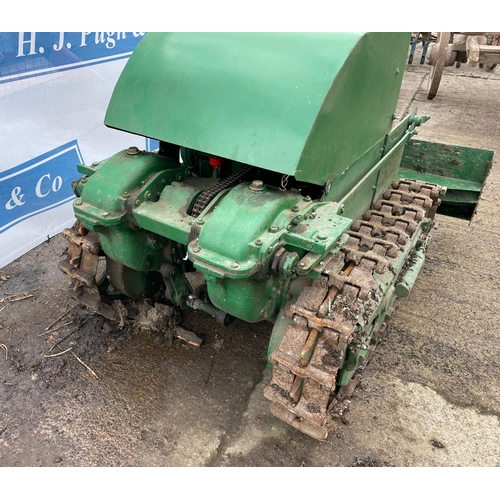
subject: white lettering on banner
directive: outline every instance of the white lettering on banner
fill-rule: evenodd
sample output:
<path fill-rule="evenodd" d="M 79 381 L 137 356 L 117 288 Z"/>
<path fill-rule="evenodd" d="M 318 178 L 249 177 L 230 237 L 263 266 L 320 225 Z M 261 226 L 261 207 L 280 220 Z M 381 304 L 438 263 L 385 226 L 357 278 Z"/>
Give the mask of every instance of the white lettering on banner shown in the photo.
<path fill-rule="evenodd" d="M 111 49 L 115 47 L 117 41 L 121 40 L 126 38 L 126 32 L 116 32 L 116 41 L 114 37 L 115 32 L 95 32 L 95 44 L 105 43 L 106 49 Z M 85 34 L 90 34 L 89 32 Z"/>
<path fill-rule="evenodd" d="M 118 41 L 127 39 L 127 32 L 81 32 L 80 41 L 80 45 L 76 48 L 86 47 L 90 45 L 99 45 L 103 44 L 108 50 L 114 49 Z M 17 57 L 29 56 L 39 54 L 43 54 L 46 49 L 42 46 L 36 47 L 36 40 L 37 32 L 19 32 L 18 49 Z M 60 32 L 56 43 L 52 44 L 52 50 L 59 53 L 63 48 L 72 49 L 72 43 L 65 43 L 66 32 Z M 135 38 L 144 36 L 146 32 L 132 32 L 133 37 Z M 25 53 L 26 45 L 29 47 L 29 52 Z M 88 37 L 94 33 L 93 39 Z"/>
<path fill-rule="evenodd" d="M 22 201 L 24 194 L 20 194 L 21 192 L 21 187 L 17 186 L 12 190 L 11 195 L 11 199 L 7 202 L 5 206 L 7 210 L 11 210 L 17 207 L 18 206 L 22 206 L 26 202 Z"/>
<path fill-rule="evenodd" d="M 48 195 L 51 191 L 56 192 L 60 190 L 63 182 L 61 176 L 56 176 L 53 181 L 51 187 L 43 194 L 41 190 L 42 188 L 42 182 L 46 177 L 50 182 L 51 174 L 44 174 L 38 181 L 35 188 L 35 193 L 38 198 L 42 198 Z"/>
<path fill-rule="evenodd" d="M 61 177 L 60 176 L 56 176 L 52 184 L 52 191 L 55 192 L 59 191 L 61 189 L 63 182 Z"/>
<path fill-rule="evenodd" d="M 31 36 L 31 38 L 27 40 L 24 40 L 24 33 L 26 32 L 19 32 L 19 34 L 18 53 L 16 57 L 21 57 L 27 55 L 32 55 L 36 54 L 35 45 L 36 32 L 30 32 Z M 30 50 L 28 54 L 24 54 L 24 44 L 29 44 Z M 43 54 L 43 49 L 39 51 Z"/>
<path fill-rule="evenodd" d="M 104 43 L 105 39 L 105 32 L 95 32 L 95 43 L 96 45 L 100 43 Z"/>
<path fill-rule="evenodd" d="M 50 184 L 51 177 L 51 173 L 42 176 L 37 182 L 35 188 L 35 195 L 39 198 L 45 197 L 52 192 L 56 192 L 60 190 L 63 184 L 63 180 L 61 176 L 56 176 Z M 23 201 L 24 195 L 21 187 L 17 186 L 11 191 L 11 197 L 5 205 L 6 210 L 12 210 L 17 207 L 25 204 L 25 201 Z M 48 180 L 44 183 L 44 179 Z"/>
<path fill-rule="evenodd" d="M 87 46 L 86 39 L 86 37 L 92 33 L 93 32 L 82 32 L 81 39 L 80 47 L 82 47 Z"/>
<path fill-rule="evenodd" d="M 63 48 L 64 40 L 64 32 L 60 32 L 59 35 L 59 39 L 58 44 L 54 44 L 53 46 L 53 50 L 55 51 L 59 51 Z M 67 46 L 68 49 L 70 49 L 72 44 L 68 43 Z"/>

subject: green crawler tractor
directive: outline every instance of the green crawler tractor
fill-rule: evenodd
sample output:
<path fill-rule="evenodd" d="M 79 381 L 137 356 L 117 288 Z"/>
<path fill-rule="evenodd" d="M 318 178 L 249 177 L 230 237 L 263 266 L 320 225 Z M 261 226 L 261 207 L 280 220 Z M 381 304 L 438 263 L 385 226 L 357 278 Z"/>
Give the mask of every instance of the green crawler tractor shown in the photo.
<path fill-rule="evenodd" d="M 410 33 L 147 33 L 128 61 L 115 88 L 105 118 L 106 126 L 160 141 L 158 152 L 147 152 L 133 146 L 97 163 L 77 166 L 83 177 L 74 182 L 76 225 L 64 231 L 69 243 L 67 257 L 59 267 L 72 278 L 72 293 L 87 306 L 109 318 L 116 319 L 115 300 L 158 297 L 181 308 L 201 310 L 225 325 L 235 317 L 247 322 L 269 321 L 274 324 L 268 350 L 273 377 L 264 392 L 273 414 L 308 435 L 323 441 L 342 419 L 375 335 L 390 315 L 396 298 L 407 296 L 423 264 L 433 218 L 440 204 L 451 214 L 472 214 L 492 159 L 492 152 L 410 140 L 427 117 L 413 113 L 397 120 L 395 112 L 409 46 Z M 107 264 L 102 277 L 98 271 L 100 259 Z"/>

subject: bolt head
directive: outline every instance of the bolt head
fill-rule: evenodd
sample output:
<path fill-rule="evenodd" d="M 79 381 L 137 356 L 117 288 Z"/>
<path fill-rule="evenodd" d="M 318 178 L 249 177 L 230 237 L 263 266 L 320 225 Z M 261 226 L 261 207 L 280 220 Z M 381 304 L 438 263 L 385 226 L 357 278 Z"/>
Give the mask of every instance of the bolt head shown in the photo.
<path fill-rule="evenodd" d="M 140 152 L 139 148 L 135 146 L 132 146 L 127 149 L 127 155 L 132 156 L 138 155 Z"/>
<path fill-rule="evenodd" d="M 265 190 L 265 187 L 263 181 L 259 180 L 253 180 L 249 187 L 250 190 L 259 192 Z"/>

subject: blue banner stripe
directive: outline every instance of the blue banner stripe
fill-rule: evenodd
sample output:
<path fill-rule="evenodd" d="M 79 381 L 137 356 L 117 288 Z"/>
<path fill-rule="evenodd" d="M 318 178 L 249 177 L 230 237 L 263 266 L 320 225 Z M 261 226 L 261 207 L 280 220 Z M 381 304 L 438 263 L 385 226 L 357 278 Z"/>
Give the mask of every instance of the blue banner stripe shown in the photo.
<path fill-rule="evenodd" d="M 34 71 L 30 73 L 22 74 L 12 77 L 0 77 L 0 84 L 7 82 L 14 82 L 31 78 L 38 76 L 49 75 L 54 73 L 67 71 L 95 65 L 127 58 L 133 53 L 128 51 L 128 53 L 120 54 L 115 56 L 111 56 L 94 60 L 77 63 L 70 65 L 53 68 L 48 68 Z"/>
<path fill-rule="evenodd" d="M 51 209 L 68 202 L 75 197 L 70 182 L 82 176 L 78 173 L 76 165 L 84 162 L 76 140 L 52 150 L 0 174 L 0 233 L 12 227 L 16 224 L 28 218 Z"/>
<path fill-rule="evenodd" d="M 73 140 L 50 151 L 36 157 L 10 169 L 0 173 L 0 182 L 20 173 L 25 170 L 28 170 L 36 167 L 40 163 L 46 162 L 51 157 L 59 155 L 67 150 L 74 149 L 79 159 L 79 163 L 83 163 L 83 159 L 78 146 L 77 140 Z"/>
<path fill-rule="evenodd" d="M 0 32 L 0 84 L 57 72 L 69 70 L 99 64 L 129 57 L 144 35 L 144 32 Z"/>
<path fill-rule="evenodd" d="M 0 234 L 16 224 L 22 221 L 47 211 L 55 208 L 73 200 L 77 198 L 74 194 L 73 196 L 49 206 L 43 208 L 31 213 L 25 215 L 11 222 L 0 228 Z"/>

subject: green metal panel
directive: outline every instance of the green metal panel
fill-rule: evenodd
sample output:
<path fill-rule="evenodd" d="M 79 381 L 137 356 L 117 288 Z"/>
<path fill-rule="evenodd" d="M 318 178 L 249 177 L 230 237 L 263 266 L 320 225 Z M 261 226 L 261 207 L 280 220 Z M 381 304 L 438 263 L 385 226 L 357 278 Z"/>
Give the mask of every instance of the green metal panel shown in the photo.
<path fill-rule="evenodd" d="M 140 227 L 161 235 L 184 245 L 188 244 L 192 221 L 191 217 L 187 215 L 186 211 L 195 193 L 200 190 L 199 184 L 202 179 L 188 179 L 186 183 L 174 182 L 164 188 L 158 201 L 156 202 L 146 202 L 133 211 L 134 217 Z"/>
<path fill-rule="evenodd" d="M 110 214 L 124 212 L 125 200 L 122 193 L 129 193 L 145 182 L 148 177 L 159 172 L 171 170 L 177 172 L 179 165 L 171 160 L 152 153 L 142 152 L 136 155 L 128 155 L 126 151 L 122 151 L 99 163 L 94 172 L 88 171 L 92 175 L 87 179 L 83 179 L 85 189 L 82 194 L 82 203 L 95 207 Z M 85 167 L 80 167 L 80 171 L 86 171 Z M 83 212 L 81 208 L 77 209 L 78 213 Z"/>
<path fill-rule="evenodd" d="M 115 88 L 105 119 L 106 125 L 296 177 L 300 180 L 320 185 L 337 177 L 390 130 L 401 82 L 410 34 L 397 33 L 148 33 L 140 43 L 129 60 Z"/>
<path fill-rule="evenodd" d="M 414 171 L 410 174 L 423 173 L 446 179 L 449 184 L 443 184 L 451 188 L 467 185 L 475 184 L 480 192 L 491 167 L 494 151 L 490 150 L 411 139 L 405 147 L 404 155 L 401 164 L 402 169 Z"/>
<path fill-rule="evenodd" d="M 118 226 L 101 227 L 99 233 L 99 239 L 105 253 L 115 261 L 128 267 L 135 270 L 144 272 L 153 270 L 159 271 L 162 264 L 165 260 L 161 251 L 166 242 L 166 240 L 156 235 L 142 230 L 134 231 L 123 224 Z"/>
<path fill-rule="evenodd" d="M 309 198 L 303 198 L 300 194 L 289 191 L 282 192 L 277 189 L 265 188 L 260 192 L 253 192 L 247 183 L 242 183 L 228 192 L 207 217 L 206 221 L 198 219 L 197 224 L 201 229 L 198 241 L 191 241 L 189 248 L 189 256 L 197 268 L 203 271 L 207 280 L 210 275 L 220 278 L 246 279 L 261 271 L 264 265 L 269 265 L 268 259 L 279 246 L 286 246 L 302 256 L 308 251 L 320 256 L 326 254 L 333 248 L 352 221 L 336 214 L 339 205 L 332 203 L 315 203 Z"/>
<path fill-rule="evenodd" d="M 289 192 L 283 193 L 277 190 L 266 189 L 261 192 L 254 192 L 245 184 L 240 184 L 228 193 L 204 225 L 199 238 L 199 246 L 202 250 L 198 254 L 191 257 L 197 266 L 202 264 L 200 260 L 222 268 L 229 271 L 234 269 L 234 277 L 242 275 L 246 277 L 255 273 L 262 259 L 261 255 L 263 244 L 276 240 L 283 227 L 276 227 L 276 232 L 272 233 L 268 230 L 278 215 L 287 210 L 292 215 L 291 208 L 301 200 L 300 195 Z M 254 242 L 261 237 L 262 245 L 257 247 Z"/>
<path fill-rule="evenodd" d="M 305 146 L 295 175 L 297 179 L 322 185 L 328 181 L 334 182 L 351 165 L 391 130 L 404 70 L 408 44 L 408 33 L 366 33 L 356 44 L 336 76 L 315 121 Z"/>
<path fill-rule="evenodd" d="M 342 204 L 341 213 L 345 216 L 355 220 L 361 217 L 369 208 L 373 200 L 381 197 L 383 192 L 387 189 L 396 177 L 403 153 L 405 145 L 416 132 L 415 127 L 427 120 L 428 116 L 417 116 L 415 110 L 403 120 L 355 162 L 344 170 L 339 178 L 333 182 L 328 192 L 324 197 L 324 201 L 335 200 Z"/>
<path fill-rule="evenodd" d="M 468 219 L 472 217 L 488 174 L 492 165 L 494 151 L 483 149 L 417 140 L 410 140 L 406 145 L 397 178 L 410 178 L 426 182 L 434 183 L 447 188 L 446 194 L 441 196 L 442 203 L 438 211 L 447 215 Z"/>

